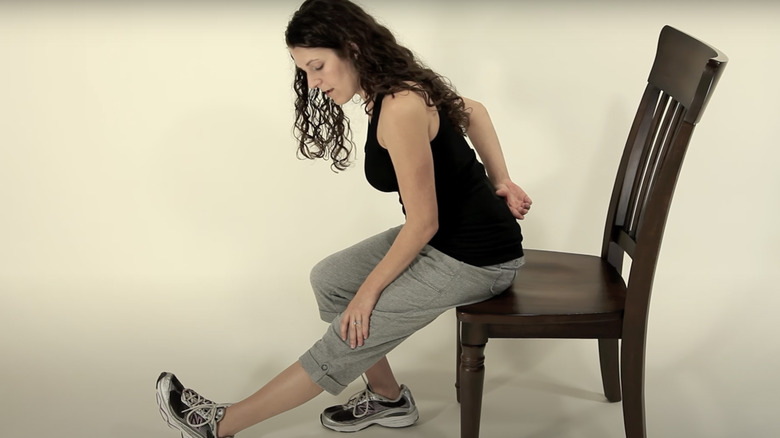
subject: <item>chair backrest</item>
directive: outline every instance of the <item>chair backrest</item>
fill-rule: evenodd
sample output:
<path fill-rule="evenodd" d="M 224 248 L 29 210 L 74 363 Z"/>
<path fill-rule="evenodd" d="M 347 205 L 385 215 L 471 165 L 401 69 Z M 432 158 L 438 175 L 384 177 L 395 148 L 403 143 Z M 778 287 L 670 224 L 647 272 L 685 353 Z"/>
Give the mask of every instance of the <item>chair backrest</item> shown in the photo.
<path fill-rule="evenodd" d="M 626 321 L 632 315 L 635 323 L 646 325 L 648 304 L 665 225 L 682 162 L 695 126 L 699 121 L 728 60 L 722 52 L 669 26 L 665 26 L 660 34 L 656 55 L 648 81 L 627 140 L 614 186 L 604 232 L 602 256 L 621 272 L 624 252 L 631 257 L 632 263 L 628 281 L 628 293 L 626 305 Z"/>

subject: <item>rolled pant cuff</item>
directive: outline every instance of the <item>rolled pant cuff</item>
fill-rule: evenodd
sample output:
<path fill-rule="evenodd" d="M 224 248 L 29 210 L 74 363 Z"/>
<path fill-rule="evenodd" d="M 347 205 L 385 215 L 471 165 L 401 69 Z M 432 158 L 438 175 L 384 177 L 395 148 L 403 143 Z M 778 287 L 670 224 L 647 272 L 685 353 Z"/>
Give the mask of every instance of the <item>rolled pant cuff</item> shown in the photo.
<path fill-rule="evenodd" d="M 298 358 L 304 369 L 309 375 L 313 382 L 332 395 L 339 395 L 347 386 L 339 383 L 328 375 L 329 367 L 328 363 L 319 363 L 312 355 L 309 351 L 308 351 Z"/>

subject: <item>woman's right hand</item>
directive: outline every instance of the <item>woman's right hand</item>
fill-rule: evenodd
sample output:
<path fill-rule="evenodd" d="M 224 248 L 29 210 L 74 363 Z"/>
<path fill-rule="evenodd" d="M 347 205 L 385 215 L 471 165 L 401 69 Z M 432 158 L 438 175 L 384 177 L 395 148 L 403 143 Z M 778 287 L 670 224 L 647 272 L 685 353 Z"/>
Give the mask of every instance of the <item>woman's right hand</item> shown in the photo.
<path fill-rule="evenodd" d="M 370 317 L 374 307 L 378 299 L 378 294 L 371 294 L 360 290 L 353 298 L 343 313 L 340 326 L 340 333 L 343 341 L 348 341 L 352 349 L 362 346 L 369 335 L 370 327 Z"/>

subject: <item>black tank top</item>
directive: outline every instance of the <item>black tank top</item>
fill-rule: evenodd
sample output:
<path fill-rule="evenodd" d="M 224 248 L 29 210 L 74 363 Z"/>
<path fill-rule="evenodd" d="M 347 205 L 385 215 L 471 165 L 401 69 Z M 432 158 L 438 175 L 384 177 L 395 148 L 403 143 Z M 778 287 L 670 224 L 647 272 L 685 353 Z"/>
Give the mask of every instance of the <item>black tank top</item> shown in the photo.
<path fill-rule="evenodd" d="M 477 159 L 475 152 L 441 109 L 439 113 L 440 124 L 438 133 L 431 142 L 437 195 L 439 228 L 429 244 L 440 251 L 456 259 L 475 266 L 484 266 L 502 263 L 523 256 L 521 227 L 510 211 L 504 199 L 495 194 L 495 190 L 487 176 L 484 167 Z M 378 94 L 374 106 L 365 147 L 365 172 L 368 182 L 378 190 L 386 192 L 398 192 L 399 188 L 393 165 L 387 150 L 380 145 L 377 138 L 377 129 L 383 96 Z"/>

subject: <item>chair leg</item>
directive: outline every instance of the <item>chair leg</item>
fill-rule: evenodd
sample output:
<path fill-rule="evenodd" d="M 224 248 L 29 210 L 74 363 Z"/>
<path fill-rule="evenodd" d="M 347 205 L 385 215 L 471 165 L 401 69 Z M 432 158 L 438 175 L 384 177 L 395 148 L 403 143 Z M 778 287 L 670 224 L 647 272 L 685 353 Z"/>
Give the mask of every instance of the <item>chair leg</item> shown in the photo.
<path fill-rule="evenodd" d="M 461 361 L 459 371 L 460 376 L 461 428 L 461 438 L 479 438 L 480 422 L 484 381 L 484 352 L 485 344 L 476 346 L 466 345 L 461 346 L 462 350 Z"/>
<path fill-rule="evenodd" d="M 460 334 L 461 325 L 460 321 L 456 318 L 456 371 L 456 380 L 455 384 L 456 392 L 456 399 L 459 404 L 460 402 L 460 370 L 462 349 L 461 344 L 461 332 Z"/>
<path fill-rule="evenodd" d="M 618 339 L 598 339 L 599 349 L 599 354 L 602 380 L 605 396 L 611 402 L 617 402 L 621 401 L 621 390 L 620 375 L 619 356 Z"/>
<path fill-rule="evenodd" d="M 627 341 L 623 339 L 621 356 L 622 374 L 623 400 L 623 409 L 625 428 L 627 438 L 646 438 L 646 430 L 644 396 L 644 343 Z"/>

